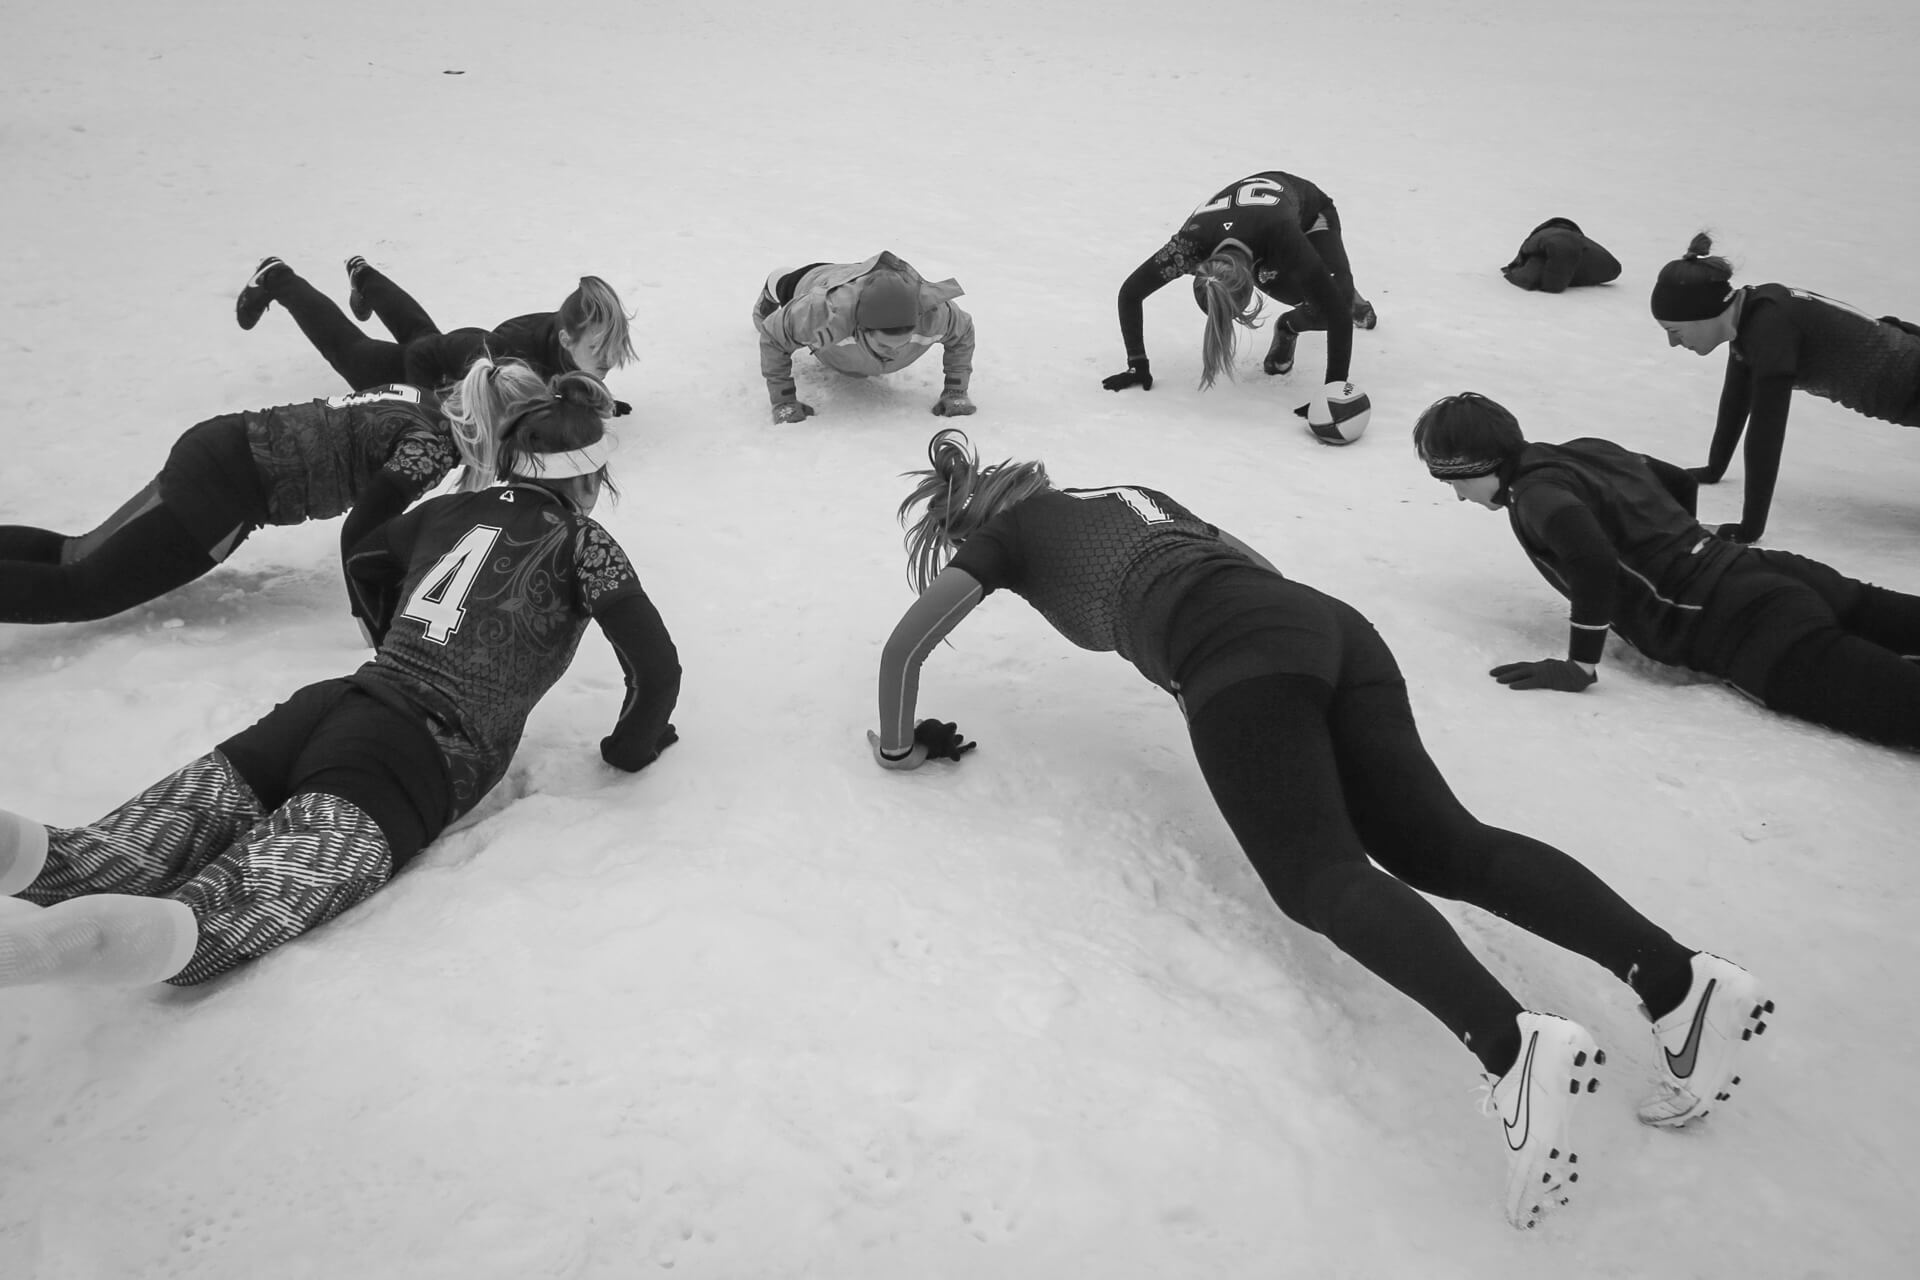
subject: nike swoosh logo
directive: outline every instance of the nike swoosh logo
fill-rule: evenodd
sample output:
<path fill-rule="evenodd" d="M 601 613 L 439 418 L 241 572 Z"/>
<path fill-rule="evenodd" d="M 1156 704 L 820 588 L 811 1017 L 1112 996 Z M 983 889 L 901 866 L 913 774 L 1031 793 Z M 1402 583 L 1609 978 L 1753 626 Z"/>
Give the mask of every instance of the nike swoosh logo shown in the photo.
<path fill-rule="evenodd" d="M 1518 1151 L 1524 1146 L 1528 1138 L 1530 1127 L 1531 1095 L 1531 1076 L 1538 1033 L 1530 1033 L 1525 1053 L 1520 1061 L 1521 1071 L 1518 1113 L 1513 1119 L 1504 1121 L 1507 1140 L 1511 1151 Z M 1519 1133 L 1519 1139 L 1515 1140 L 1516 1129 Z"/>
<path fill-rule="evenodd" d="M 1693 1019 L 1687 1037 L 1678 1055 L 1669 1050 L 1664 1051 L 1668 1069 L 1673 1076 L 1679 1079 L 1689 1079 L 1694 1072 L 1707 1011 L 1717 983 L 1717 979 L 1710 979 Z"/>

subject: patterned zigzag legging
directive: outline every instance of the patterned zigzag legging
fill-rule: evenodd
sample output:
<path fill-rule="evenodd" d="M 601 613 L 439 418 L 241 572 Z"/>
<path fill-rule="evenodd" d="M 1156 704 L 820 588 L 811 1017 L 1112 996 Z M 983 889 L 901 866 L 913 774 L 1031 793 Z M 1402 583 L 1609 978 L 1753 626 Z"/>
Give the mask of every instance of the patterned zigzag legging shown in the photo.
<path fill-rule="evenodd" d="M 353 907 L 381 888 L 392 875 L 392 858 L 382 830 L 362 809 L 336 796 L 314 792 L 299 793 L 266 814 L 254 792 L 218 750 L 167 777 L 90 826 L 51 829 L 46 869 L 20 897 L 44 906 L 84 894 L 113 893 L 174 898 L 191 908 L 198 922 L 200 941 L 190 963 L 167 981 L 179 986 L 203 982 L 265 953 Z"/>

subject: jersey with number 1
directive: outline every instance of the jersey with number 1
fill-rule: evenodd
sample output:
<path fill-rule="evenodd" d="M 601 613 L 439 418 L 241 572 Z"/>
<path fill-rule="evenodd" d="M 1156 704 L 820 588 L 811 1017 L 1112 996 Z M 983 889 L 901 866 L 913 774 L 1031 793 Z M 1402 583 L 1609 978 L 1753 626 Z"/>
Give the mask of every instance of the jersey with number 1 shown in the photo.
<path fill-rule="evenodd" d="M 422 714 L 448 761 L 456 814 L 472 807 L 506 772 L 532 708 L 568 668 L 589 619 L 642 587 L 622 548 L 601 526 L 537 485 L 512 485 L 435 498 L 384 524 L 357 547 L 347 567 L 378 634 L 379 652 L 351 678 L 385 700 L 400 702 Z"/>
<path fill-rule="evenodd" d="M 457 447 L 435 397 L 414 386 L 395 384 L 303 403 L 243 413 L 250 451 L 263 485 L 270 522 L 280 526 L 336 517 L 350 509 L 369 481 L 382 470 L 395 472 L 414 496 L 435 486 L 459 462 Z"/>
<path fill-rule="evenodd" d="M 991 591 L 1005 586 L 1029 602 L 1070 642 L 1089 650 L 1118 652 L 1158 686 L 1172 691 L 1168 644 L 1174 608 L 1198 581 L 1226 567 L 1247 567 L 1249 559 L 1221 538 L 1219 530 L 1159 491 L 1137 486 L 1043 491 L 992 518 L 960 546 L 951 562 Z"/>

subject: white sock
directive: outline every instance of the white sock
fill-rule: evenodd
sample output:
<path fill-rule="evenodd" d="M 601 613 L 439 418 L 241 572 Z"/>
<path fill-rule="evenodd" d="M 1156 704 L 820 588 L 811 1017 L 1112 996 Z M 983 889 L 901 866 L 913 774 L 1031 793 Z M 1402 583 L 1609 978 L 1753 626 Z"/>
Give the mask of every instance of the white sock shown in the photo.
<path fill-rule="evenodd" d="M 197 920 L 188 906 L 175 900 L 119 894 L 97 894 L 62 901 L 30 915 L 0 917 L 0 988 L 50 982 L 135 986 L 158 982 L 177 974 L 191 960 L 199 940 Z"/>
<path fill-rule="evenodd" d="M 0 896 L 13 896 L 28 888 L 39 875 L 45 864 L 48 847 L 48 832 L 45 826 L 9 811 L 0 810 Z"/>

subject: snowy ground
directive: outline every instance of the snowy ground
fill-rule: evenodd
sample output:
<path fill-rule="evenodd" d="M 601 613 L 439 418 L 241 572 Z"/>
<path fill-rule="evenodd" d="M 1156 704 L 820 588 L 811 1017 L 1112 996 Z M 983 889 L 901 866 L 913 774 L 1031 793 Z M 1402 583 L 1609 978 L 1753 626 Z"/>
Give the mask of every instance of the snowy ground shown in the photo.
<path fill-rule="evenodd" d="M 1599 434 L 1689 463 L 1703 460 L 1722 364 L 1669 350 L 1644 308 L 1652 272 L 1707 224 L 1745 280 L 1810 286 L 1874 312 L 1920 312 L 1910 2 L 1213 4 L 685 5 L 76 0 L 5 7 L 0 59 L 0 380 L 7 387 L 0 520 L 85 530 L 148 478 L 179 431 L 212 414 L 338 391 L 283 312 L 239 333 L 230 298 L 259 255 L 275 252 L 338 292 L 340 259 L 365 252 L 455 325 L 553 306 L 581 272 L 604 274 L 633 308 L 642 363 L 614 379 L 639 424 L 610 523 L 638 562 L 687 666 L 678 747 L 637 779 L 606 770 L 593 747 L 617 711 L 617 667 L 595 639 L 536 716 L 504 792 L 373 903 L 232 979 L 195 991 L 0 993 L 0 1274 L 9 1277 L 1323 1277 L 1908 1276 L 1916 1252 L 1916 760 L 1765 713 L 1720 687 L 1616 653 L 1588 696 L 1513 695 L 1481 674 L 1497 661 L 1558 653 L 1565 615 L 1492 517 L 1423 474 L 1406 433 L 1431 398 L 1470 387 L 1505 400 L 1540 439 Z M 989 458 L 1043 456 L 1063 484 L 1152 483 L 1369 613 L 1399 652 L 1433 754 L 1479 813 L 1567 846 L 1683 938 L 1736 958 L 1772 982 L 1781 1013 L 1735 1109 L 1678 1136 L 1633 1123 L 1650 1047 L 1629 993 L 1591 966 L 1467 909 L 1446 909 L 1524 1001 L 1586 1020 L 1611 1053 L 1610 1081 L 1590 1109 L 1582 1196 L 1535 1234 L 1512 1232 L 1498 1209 L 1502 1143 L 1473 1109 L 1474 1064 L 1435 1022 L 1273 909 L 1205 796 L 1174 708 L 1119 661 L 1075 652 L 1015 599 L 991 601 L 929 662 L 922 700 L 982 742 L 964 766 L 885 775 L 866 755 L 877 647 L 908 598 L 892 512 L 936 422 L 934 358 L 885 382 L 849 384 L 800 362 L 813 422 L 770 428 L 745 310 L 768 269 L 889 249 L 963 282 L 981 333 L 972 434 Z M 0 633 L 0 804 L 58 823 L 88 820 L 361 651 L 339 599 L 332 525 L 260 533 L 222 572 L 111 622 Z M 1122 367 L 1113 290 L 1195 204 L 1233 176 L 1278 165 L 1334 192 L 1379 330 L 1357 335 L 1354 370 L 1377 404 L 1369 437 L 1344 452 L 1315 446 L 1287 411 L 1317 381 L 1322 346 L 1309 338 L 1297 374 L 1196 390 L 1199 322 L 1182 288 L 1148 304 L 1157 389 L 1109 396 L 1097 379 Z M 1800 397 L 1768 542 L 1918 592 L 1920 437 Z M 1619 286 L 1558 297 L 1520 294 L 1496 274 L 1529 227 L 1569 214 L 1627 264 Z M 1705 496 L 1709 519 L 1738 514 L 1733 482 Z"/>

